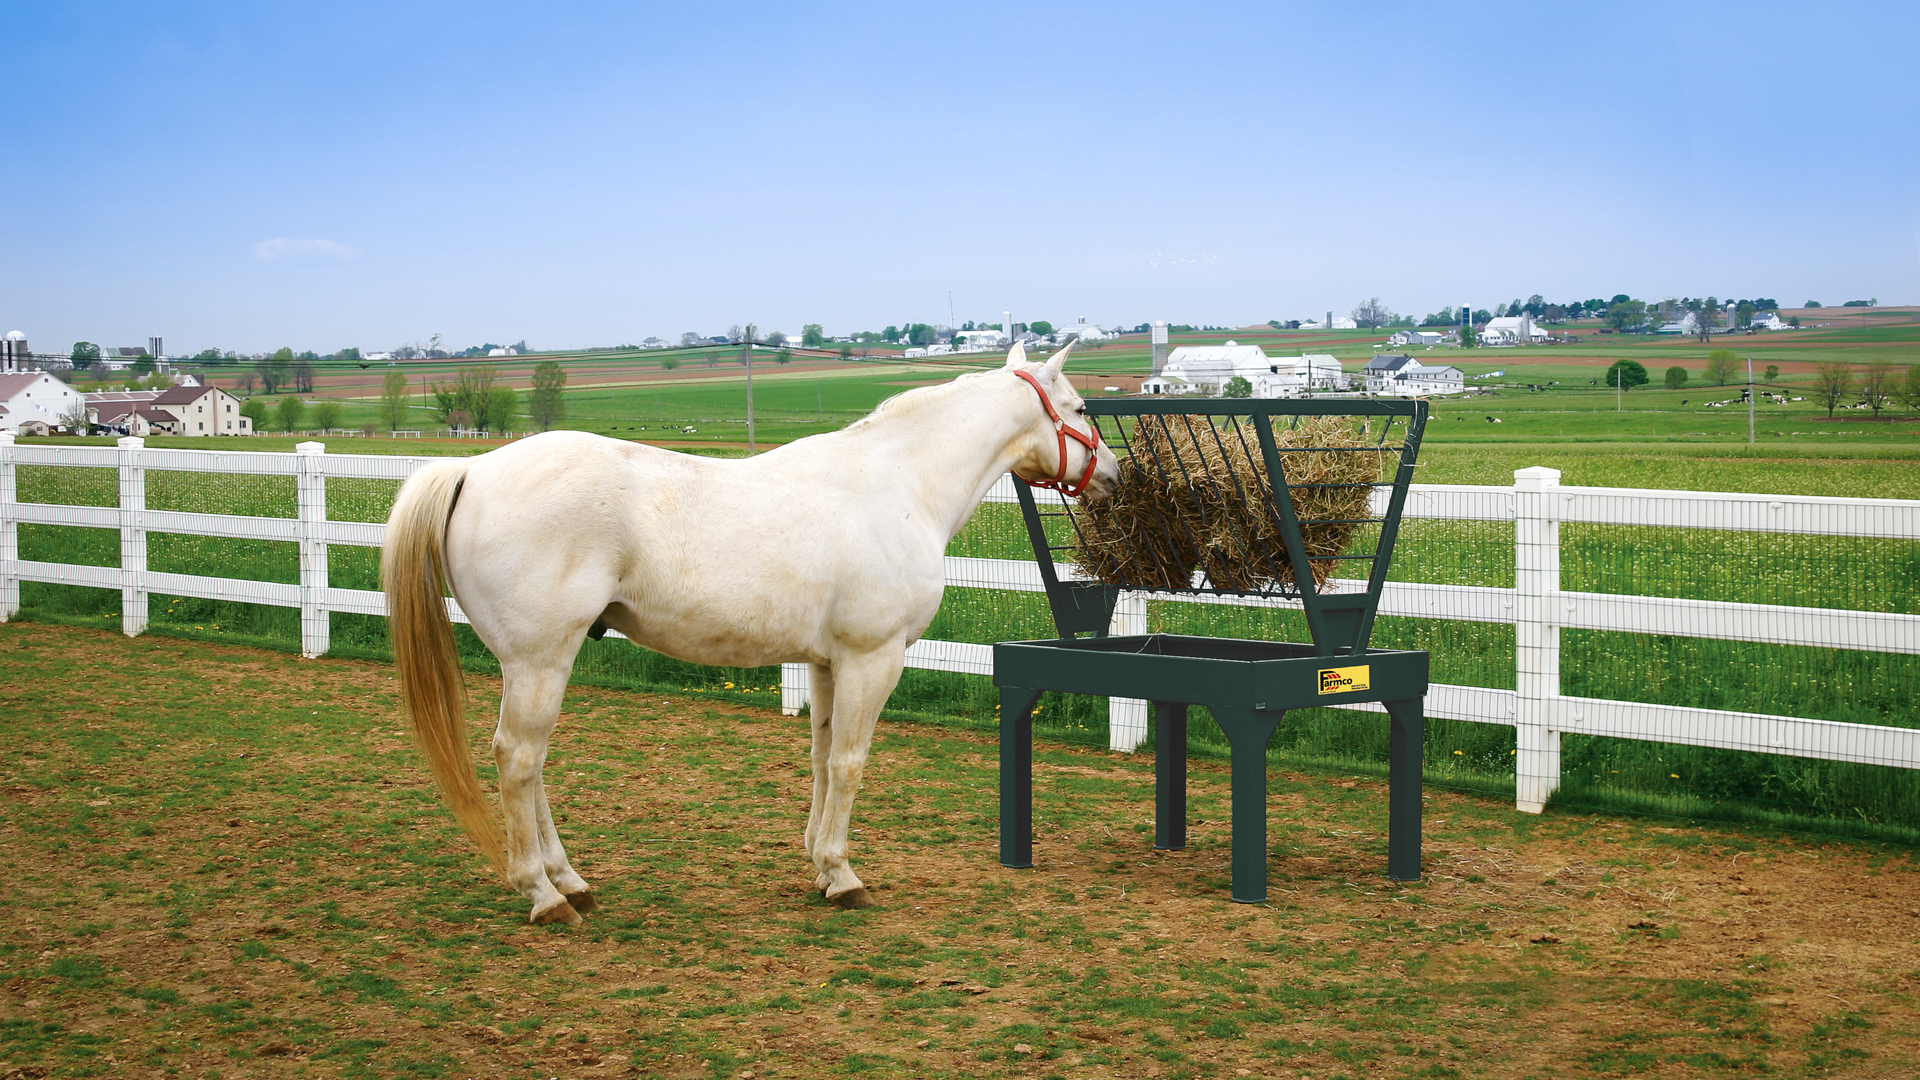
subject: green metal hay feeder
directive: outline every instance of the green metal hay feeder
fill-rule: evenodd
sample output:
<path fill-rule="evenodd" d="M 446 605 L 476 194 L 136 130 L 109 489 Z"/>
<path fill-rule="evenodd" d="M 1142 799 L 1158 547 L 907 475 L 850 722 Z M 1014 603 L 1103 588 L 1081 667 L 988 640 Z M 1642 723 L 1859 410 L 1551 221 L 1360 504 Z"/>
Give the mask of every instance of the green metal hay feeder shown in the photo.
<path fill-rule="evenodd" d="M 1169 495 L 1129 509 L 1126 559 L 1100 559 L 1103 581 L 1062 575 L 1055 553 L 1112 550 L 1114 532 L 1097 507 L 1065 500 L 1043 507 L 1028 487 L 1015 485 L 1059 637 L 994 645 L 994 682 L 1000 689 L 1000 847 L 1003 866 L 1032 867 L 1032 710 L 1047 691 L 1139 698 L 1151 702 L 1156 729 L 1156 849 L 1181 849 L 1186 843 L 1187 714 L 1192 705 L 1207 708 L 1232 745 L 1232 900 L 1253 904 L 1267 899 L 1267 745 L 1287 709 L 1380 702 L 1390 716 L 1388 876 L 1405 882 L 1419 879 L 1424 710 L 1428 681 L 1428 653 L 1367 647 L 1428 413 L 1426 402 L 1355 399 L 1129 399 L 1087 401 L 1088 412 L 1139 489 Z M 1299 603 L 1313 644 L 1161 634 L 1109 635 L 1114 608 L 1123 590 L 1174 601 L 1202 594 L 1281 598 Z M 1334 568 L 1364 564 L 1365 581 L 1337 577 Z"/>

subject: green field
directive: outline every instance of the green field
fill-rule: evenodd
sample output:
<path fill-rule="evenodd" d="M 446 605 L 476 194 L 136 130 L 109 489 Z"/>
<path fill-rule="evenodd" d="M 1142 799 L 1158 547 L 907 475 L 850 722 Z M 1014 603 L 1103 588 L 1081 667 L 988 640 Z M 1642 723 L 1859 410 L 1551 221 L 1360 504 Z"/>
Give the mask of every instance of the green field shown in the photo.
<path fill-rule="evenodd" d="M 1035 868 L 1013 871 L 996 863 L 994 742 L 986 733 L 882 722 L 853 819 L 853 858 L 879 905 L 838 912 L 817 895 L 800 845 L 811 781 L 804 719 L 684 694 L 571 687 L 545 772 L 555 823 L 601 905 L 579 927 L 528 926 L 525 906 L 458 833 L 407 740 L 389 665 L 333 658 L 312 661 L 226 644 L 18 623 L 0 628 L 6 822 L 0 840 L 16 914 L 0 927 L 0 1076 L 31 1077 L 592 1077 L 1012 1080 L 1077 1077 L 1697 1077 L 1911 1077 L 1920 1060 L 1910 935 L 1920 869 L 1911 848 L 1583 813 L 1519 814 L 1499 800 L 1429 790 L 1420 882 L 1384 878 L 1386 785 L 1361 773 L 1270 769 L 1269 903 L 1228 902 L 1230 772 L 1219 762 L 1193 762 L 1186 849 L 1155 851 L 1151 761 L 1056 743 L 1035 747 Z M 470 675 L 475 700 L 497 696 L 498 680 Z"/>

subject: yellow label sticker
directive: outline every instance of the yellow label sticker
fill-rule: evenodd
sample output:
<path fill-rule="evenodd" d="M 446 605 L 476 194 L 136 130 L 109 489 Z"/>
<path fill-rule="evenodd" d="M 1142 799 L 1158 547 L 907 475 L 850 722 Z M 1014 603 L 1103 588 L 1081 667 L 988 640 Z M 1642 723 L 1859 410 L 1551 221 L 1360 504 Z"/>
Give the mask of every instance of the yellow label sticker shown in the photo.
<path fill-rule="evenodd" d="M 1318 694 L 1323 695 L 1369 690 L 1370 665 L 1353 667 L 1322 669 L 1318 671 L 1319 685 Z"/>

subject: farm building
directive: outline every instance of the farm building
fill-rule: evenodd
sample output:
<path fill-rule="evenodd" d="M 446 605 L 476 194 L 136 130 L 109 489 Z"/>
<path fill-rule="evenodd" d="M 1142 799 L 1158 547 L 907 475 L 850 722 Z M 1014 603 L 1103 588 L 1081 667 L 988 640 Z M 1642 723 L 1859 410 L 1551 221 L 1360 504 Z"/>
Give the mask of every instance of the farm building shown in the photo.
<path fill-rule="evenodd" d="M 1482 344 L 1489 346 L 1531 344 L 1546 341 L 1550 335 L 1545 329 L 1534 324 L 1530 316 L 1522 314 L 1518 316 L 1502 317 L 1491 319 L 1479 335 Z"/>
<path fill-rule="evenodd" d="M 173 414 L 146 403 L 114 403 L 89 412 L 90 425 L 111 434 L 144 437 L 157 434 L 168 435 L 180 434 L 180 419 Z"/>
<path fill-rule="evenodd" d="M 0 430 L 17 434 L 38 433 L 42 427 L 49 430 L 65 426 L 60 419 L 81 400 L 81 395 L 56 378 L 44 372 L 19 370 L 0 373 Z"/>
<path fill-rule="evenodd" d="M 1445 341 L 1446 335 L 1438 331 L 1413 329 L 1405 329 L 1397 332 L 1389 338 L 1389 344 L 1397 347 L 1430 345 L 1436 345 Z"/>
<path fill-rule="evenodd" d="M 4 339 L 0 339 L 0 374 L 25 372 L 31 370 L 31 355 L 24 331 L 14 330 L 7 333 Z"/>
<path fill-rule="evenodd" d="M 1160 374 L 1142 382 L 1141 389 L 1145 394 L 1221 393 L 1232 378 L 1243 378 L 1251 385 L 1253 398 L 1295 397 L 1310 390 L 1331 390 L 1343 388 L 1345 378 L 1338 359 L 1328 354 L 1310 354 L 1297 357 L 1269 358 L 1259 346 L 1243 346 L 1231 341 L 1221 346 L 1180 346 L 1170 353 Z"/>
<path fill-rule="evenodd" d="M 1464 373 L 1451 365 L 1429 366 L 1410 356 L 1402 354 L 1383 354 L 1370 359 L 1363 370 L 1366 392 L 1382 395 L 1414 397 L 1460 393 L 1464 391 Z"/>
<path fill-rule="evenodd" d="M 982 327 L 972 330 L 957 331 L 953 340 L 959 352 L 971 352 L 986 351 L 1007 347 L 1010 343 L 1010 339 L 1003 331 L 987 327 Z"/>
<path fill-rule="evenodd" d="M 1088 323 L 1085 317 L 1081 316 L 1076 324 L 1060 328 L 1056 331 L 1054 336 L 1063 342 L 1069 338 L 1075 338 L 1085 341 L 1105 340 L 1117 336 L 1117 332 L 1108 332 L 1098 325 Z"/>
<path fill-rule="evenodd" d="M 182 385 L 163 390 L 98 392 L 86 395 L 90 421 L 95 425 L 120 434 L 143 435 L 136 427 L 147 426 L 160 433 L 194 436 L 229 435 L 253 435 L 251 421 L 240 413 L 238 398 L 216 387 L 192 385 Z"/>

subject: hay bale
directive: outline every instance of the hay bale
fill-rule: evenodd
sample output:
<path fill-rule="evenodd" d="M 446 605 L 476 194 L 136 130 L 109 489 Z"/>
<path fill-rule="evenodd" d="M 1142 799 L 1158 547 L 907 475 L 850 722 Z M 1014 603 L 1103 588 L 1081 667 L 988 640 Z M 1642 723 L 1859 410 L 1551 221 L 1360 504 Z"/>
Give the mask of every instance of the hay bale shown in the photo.
<path fill-rule="evenodd" d="M 1119 485 L 1111 500 L 1080 504 L 1074 511 L 1076 561 L 1095 580 L 1137 589 L 1190 588 L 1196 568 L 1203 571 L 1213 588 L 1238 592 L 1260 592 L 1290 586 L 1294 581 L 1255 432 L 1247 423 L 1215 428 L 1204 415 L 1138 416 L 1128 442 L 1130 453 L 1121 460 Z M 1345 551 L 1357 528 L 1351 519 L 1367 517 L 1370 487 L 1314 487 L 1323 484 L 1374 484 L 1397 455 L 1391 446 L 1372 452 L 1332 452 L 1308 448 L 1374 447 L 1365 425 L 1343 416 L 1308 417 L 1287 428 L 1276 423 L 1275 439 L 1308 556 L 1335 556 Z M 1329 559 L 1311 561 L 1316 586 L 1323 585 L 1338 563 Z"/>

